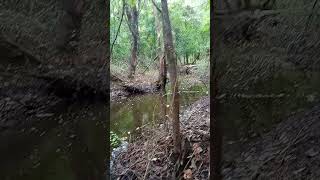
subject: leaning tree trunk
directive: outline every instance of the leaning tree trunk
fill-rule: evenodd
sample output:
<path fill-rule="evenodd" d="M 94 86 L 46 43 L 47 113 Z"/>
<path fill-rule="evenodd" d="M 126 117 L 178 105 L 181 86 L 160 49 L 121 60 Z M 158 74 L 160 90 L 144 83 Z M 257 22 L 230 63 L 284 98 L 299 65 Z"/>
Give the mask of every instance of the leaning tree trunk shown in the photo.
<path fill-rule="evenodd" d="M 179 158 L 181 150 L 181 144 L 179 114 L 179 99 L 178 88 L 177 67 L 177 60 L 175 54 L 175 50 L 173 44 L 172 30 L 170 21 L 169 16 L 167 1 L 168 0 L 161 0 L 162 6 L 162 11 L 163 33 L 164 42 L 165 56 L 169 65 L 168 69 L 170 78 L 172 93 L 172 98 L 171 113 L 170 115 L 172 120 L 173 126 L 173 130 L 174 152 L 174 158 L 177 159 Z"/>
<path fill-rule="evenodd" d="M 131 56 L 129 62 L 129 72 L 128 77 L 131 78 L 132 78 L 135 73 L 138 59 L 138 52 L 139 38 L 138 19 L 139 16 L 138 11 L 135 4 L 131 7 L 127 7 L 131 5 L 128 5 L 127 3 L 126 11 L 128 22 L 129 29 L 132 35 L 132 39 Z"/>

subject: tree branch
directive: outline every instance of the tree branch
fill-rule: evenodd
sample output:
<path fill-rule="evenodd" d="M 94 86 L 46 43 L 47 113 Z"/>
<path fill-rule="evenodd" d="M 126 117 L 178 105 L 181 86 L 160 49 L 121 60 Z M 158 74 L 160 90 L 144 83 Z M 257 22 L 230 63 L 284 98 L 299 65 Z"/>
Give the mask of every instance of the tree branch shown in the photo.
<path fill-rule="evenodd" d="M 116 34 L 115 39 L 114 39 L 110 49 L 110 57 L 112 57 L 111 54 L 112 56 L 113 47 L 117 39 L 118 35 L 120 31 L 121 25 L 122 23 L 125 10 L 125 4 L 124 0 L 123 1 L 123 8 L 121 17 L 119 26 L 118 27 L 117 33 Z"/>
<path fill-rule="evenodd" d="M 161 9 L 160 9 L 154 1 L 155 0 L 151 0 L 151 1 L 156 8 L 160 13 L 162 13 Z"/>

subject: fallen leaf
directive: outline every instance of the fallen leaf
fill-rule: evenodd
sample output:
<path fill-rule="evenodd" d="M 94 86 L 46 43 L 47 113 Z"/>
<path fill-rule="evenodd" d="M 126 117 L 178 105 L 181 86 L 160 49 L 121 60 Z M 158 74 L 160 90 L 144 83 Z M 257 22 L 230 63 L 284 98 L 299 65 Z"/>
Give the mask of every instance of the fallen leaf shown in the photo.
<path fill-rule="evenodd" d="M 190 169 L 188 169 L 184 171 L 184 176 L 183 174 L 184 179 L 189 180 L 193 179 L 192 178 L 192 170 Z"/>
<path fill-rule="evenodd" d="M 194 143 L 196 144 L 193 144 L 193 150 L 195 155 L 196 155 L 200 154 L 203 150 L 198 143 Z"/>

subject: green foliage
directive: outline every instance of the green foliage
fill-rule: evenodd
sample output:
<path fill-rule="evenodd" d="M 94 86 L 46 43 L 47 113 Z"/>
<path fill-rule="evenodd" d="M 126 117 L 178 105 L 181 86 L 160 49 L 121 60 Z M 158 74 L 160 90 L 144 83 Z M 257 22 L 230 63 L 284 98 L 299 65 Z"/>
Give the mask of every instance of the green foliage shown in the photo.
<path fill-rule="evenodd" d="M 136 0 L 129 0 L 128 2 L 131 7 L 135 6 L 136 4 Z"/>
<path fill-rule="evenodd" d="M 184 56 L 185 54 L 192 55 L 197 53 L 206 54 L 209 47 L 209 37 L 210 17 L 209 0 L 200 0 L 196 2 L 190 1 L 174 0 L 176 1 L 169 1 L 169 11 L 173 33 L 175 42 L 175 46 L 178 56 Z M 153 14 L 152 1 L 141 1 L 138 11 L 139 13 L 139 33 L 140 37 L 139 44 L 139 48 L 138 67 L 149 67 L 150 64 L 154 63 L 153 59 L 158 54 L 157 49 L 157 42 L 155 22 L 155 18 Z M 128 27 L 126 15 L 124 18 L 116 41 L 113 48 L 112 57 L 112 64 L 118 64 L 127 65 L 130 57 L 131 45 L 131 39 L 132 39 L 130 31 Z M 119 26 L 122 13 L 122 2 L 117 0 L 111 0 L 111 37 L 110 39 L 111 43 L 114 41 L 118 27 Z M 137 1 L 128 0 L 127 3 L 137 3 Z M 161 8 L 160 4 L 157 2 L 159 8 Z"/>
<path fill-rule="evenodd" d="M 183 2 L 177 2 L 171 6 L 170 16 L 172 21 L 173 30 L 175 34 L 176 48 L 178 55 L 193 54 L 200 52 L 205 52 L 209 47 L 209 34 L 210 18 L 209 11 L 201 7 L 205 7 L 207 3 L 204 1 L 205 3 L 201 4 L 197 7 L 192 7 L 188 5 L 184 5 Z"/>
<path fill-rule="evenodd" d="M 112 148 L 116 148 L 119 147 L 120 143 L 121 145 L 121 140 L 118 136 L 117 134 L 116 134 L 112 131 L 110 131 L 110 138 L 111 146 Z"/>

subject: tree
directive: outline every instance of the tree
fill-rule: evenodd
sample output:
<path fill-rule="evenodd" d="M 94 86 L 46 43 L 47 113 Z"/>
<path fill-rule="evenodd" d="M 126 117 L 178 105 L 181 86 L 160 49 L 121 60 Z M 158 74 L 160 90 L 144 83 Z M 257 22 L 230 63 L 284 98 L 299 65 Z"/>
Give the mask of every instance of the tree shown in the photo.
<path fill-rule="evenodd" d="M 128 26 L 132 36 L 131 53 L 131 55 L 129 63 L 129 73 L 128 77 L 131 78 L 132 78 L 135 73 L 137 63 L 138 59 L 138 55 L 139 37 L 139 23 L 138 18 L 139 20 L 139 14 L 135 0 L 131 1 L 130 2 L 130 3 L 126 5 L 126 11 Z"/>
<path fill-rule="evenodd" d="M 59 35 L 60 33 L 60 38 L 57 43 L 58 48 L 62 51 L 72 52 L 74 53 L 77 47 L 80 36 L 81 24 L 82 17 L 84 12 L 83 13 L 84 1 L 82 0 L 64 0 L 66 1 L 62 1 L 62 5 L 65 12 L 65 16 L 61 19 L 60 30 Z"/>
<path fill-rule="evenodd" d="M 173 44 L 172 30 L 169 15 L 167 1 L 165 0 L 161 0 L 162 8 L 162 18 L 163 32 L 164 46 L 165 56 L 168 63 L 169 78 L 170 78 L 172 94 L 172 98 L 171 113 L 170 113 L 173 125 L 173 130 L 174 152 L 174 159 L 178 159 L 179 156 L 181 151 L 181 137 L 180 132 L 179 111 L 179 99 L 178 88 L 177 67 L 177 59 L 175 55 L 175 50 Z"/>
<path fill-rule="evenodd" d="M 166 67 L 166 63 L 164 55 L 163 39 L 162 41 L 161 36 L 161 21 L 159 15 L 161 12 L 160 8 L 156 5 L 156 3 L 152 0 L 153 6 L 152 5 L 153 10 L 153 14 L 155 18 L 155 22 L 157 41 L 157 48 L 158 56 L 157 54 L 159 65 L 159 75 L 158 82 L 159 80 L 159 85 L 161 92 L 165 93 L 166 79 L 167 71 Z"/>

